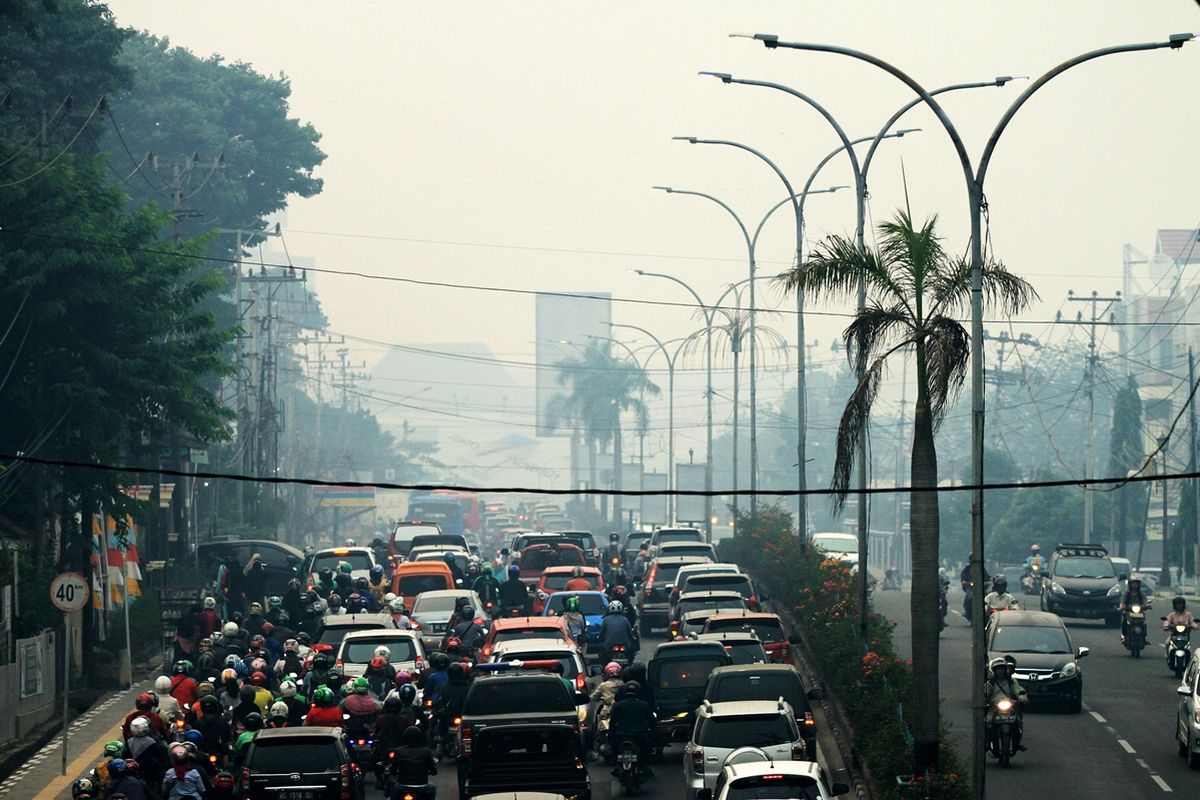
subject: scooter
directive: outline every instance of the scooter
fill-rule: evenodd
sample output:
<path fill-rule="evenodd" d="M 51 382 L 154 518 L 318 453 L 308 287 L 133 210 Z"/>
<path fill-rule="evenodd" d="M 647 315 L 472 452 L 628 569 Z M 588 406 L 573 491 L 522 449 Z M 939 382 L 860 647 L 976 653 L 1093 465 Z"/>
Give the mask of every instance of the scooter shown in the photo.
<path fill-rule="evenodd" d="M 899 576 L 898 571 L 895 567 L 887 567 L 885 570 L 885 575 L 881 590 L 886 591 L 900 591 L 902 588 L 902 582 Z"/>
<path fill-rule="evenodd" d="M 1040 595 L 1042 590 L 1042 584 L 1043 580 L 1042 567 L 1039 561 L 1035 561 L 1031 565 L 1029 570 L 1022 579 L 1022 584 L 1023 590 L 1026 595 Z"/>
<path fill-rule="evenodd" d="M 616 776 L 627 796 L 636 794 L 646 777 L 639 763 L 640 757 L 637 746 L 631 741 L 625 740 L 621 745 L 616 755 Z"/>
<path fill-rule="evenodd" d="M 1148 601 L 1144 606 L 1139 604 L 1133 604 L 1125 611 L 1126 619 L 1124 645 L 1134 658 L 1140 658 L 1141 651 L 1148 645 L 1145 612 L 1151 607 Z"/>
<path fill-rule="evenodd" d="M 1177 679 L 1181 679 L 1192 655 L 1190 643 L 1191 627 L 1184 624 L 1176 624 L 1172 626 L 1169 640 L 1166 646 L 1166 659 L 1168 668 L 1172 671 Z M 1166 621 L 1167 617 L 1162 617 L 1162 621 Z"/>
<path fill-rule="evenodd" d="M 989 753 L 999 760 L 1000 766 L 1006 768 L 1010 767 L 1010 759 L 1017 751 L 1017 744 L 1015 736 L 1019 722 L 1015 701 L 1008 697 L 1000 697 L 991 707 L 988 712 L 986 738 Z"/>
<path fill-rule="evenodd" d="M 939 598 L 940 616 L 940 630 L 944 630 L 947 626 L 948 606 L 948 590 L 949 586 L 948 582 L 943 582 L 940 586 Z"/>

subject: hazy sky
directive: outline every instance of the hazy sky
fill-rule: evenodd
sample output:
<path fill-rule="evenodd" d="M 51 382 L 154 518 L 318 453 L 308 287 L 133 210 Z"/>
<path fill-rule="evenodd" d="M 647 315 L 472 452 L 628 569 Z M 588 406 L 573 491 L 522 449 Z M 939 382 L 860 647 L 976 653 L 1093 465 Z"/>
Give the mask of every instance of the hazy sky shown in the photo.
<path fill-rule="evenodd" d="M 656 2 L 652 3 L 178 2 L 113 0 L 118 23 L 147 29 L 203 55 L 213 52 L 291 77 L 293 113 L 323 132 L 325 192 L 288 209 L 288 247 L 328 268 L 530 289 L 608 291 L 619 297 L 687 301 L 679 287 L 631 274 L 633 267 L 675 273 L 713 300 L 725 283 L 746 276 L 744 245 L 730 219 L 706 201 L 651 192 L 652 183 L 704 191 L 728 201 L 752 226 L 784 193 L 778 178 L 745 152 L 670 141 L 679 134 L 739 140 L 767 152 L 799 186 L 819 159 L 839 142 L 815 111 L 782 93 L 696 77 L 698 69 L 787 83 L 824 103 L 852 136 L 871 134 L 910 96 L 903 86 L 878 70 L 838 56 L 768 49 L 728 33 L 757 32 L 857 47 L 892 61 L 929 87 L 1006 75 L 1037 75 L 1070 56 L 1099 46 L 1163 39 L 1174 32 L 1200 30 L 1200 9 L 1194 1 L 1128 2 L 1013 0 L 986 3 L 780 2 Z M 1046 340 L 1064 333 L 1048 325 L 1070 289 L 1108 293 L 1120 288 L 1121 247 L 1127 241 L 1150 253 L 1156 228 L 1200 225 L 1200 102 L 1200 42 L 1181 50 L 1120 55 L 1079 67 L 1052 82 L 1022 109 L 1000 143 L 987 183 L 993 250 L 1008 266 L 1034 282 L 1044 301 L 1014 328 Z M 530 360 L 533 352 L 533 297 L 368 282 L 354 277 L 321 276 L 317 285 L 333 331 L 390 342 L 483 341 L 503 357 Z M 883 145 L 871 173 L 871 220 L 879 221 L 902 204 L 901 157 L 915 215 L 940 214 L 951 251 L 966 248 L 967 205 L 963 179 L 948 139 L 929 112 L 917 108 L 903 122 L 925 132 Z M 944 102 L 975 156 L 1004 109 L 1029 83 L 950 94 Z M 649 327 L 666 339 L 697 328 L 687 309 L 616 304 L 613 319 Z M 852 192 L 810 198 L 807 239 L 854 229 Z M 783 212 L 768 225 L 759 251 L 763 270 L 774 272 L 791 261 L 795 228 Z M 813 315 L 807 325 L 824 352 L 845 321 Z M 852 183 L 845 159 L 838 159 L 816 185 Z"/>

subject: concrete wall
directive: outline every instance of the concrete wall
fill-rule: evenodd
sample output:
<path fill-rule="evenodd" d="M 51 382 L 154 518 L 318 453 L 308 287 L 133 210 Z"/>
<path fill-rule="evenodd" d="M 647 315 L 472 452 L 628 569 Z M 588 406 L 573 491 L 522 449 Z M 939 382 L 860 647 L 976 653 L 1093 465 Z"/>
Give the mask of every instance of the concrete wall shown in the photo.
<path fill-rule="evenodd" d="M 36 637 L 17 640 L 15 662 L 0 666 L 0 744 L 26 736 L 31 730 L 54 716 L 61 698 L 58 682 L 59 663 L 57 638 L 53 631 L 48 630 Z M 23 689 L 32 692 L 23 697 Z"/>

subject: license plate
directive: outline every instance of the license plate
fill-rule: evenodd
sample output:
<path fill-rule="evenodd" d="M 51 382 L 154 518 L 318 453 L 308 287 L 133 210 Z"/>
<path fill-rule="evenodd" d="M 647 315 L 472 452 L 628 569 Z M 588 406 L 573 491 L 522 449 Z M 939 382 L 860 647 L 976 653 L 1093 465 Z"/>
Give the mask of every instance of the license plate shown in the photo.
<path fill-rule="evenodd" d="M 617 759 L 618 763 L 636 763 L 638 759 L 637 753 L 619 753 Z"/>
<path fill-rule="evenodd" d="M 276 800 L 315 800 L 315 793 L 310 790 L 282 790 L 276 794 Z"/>

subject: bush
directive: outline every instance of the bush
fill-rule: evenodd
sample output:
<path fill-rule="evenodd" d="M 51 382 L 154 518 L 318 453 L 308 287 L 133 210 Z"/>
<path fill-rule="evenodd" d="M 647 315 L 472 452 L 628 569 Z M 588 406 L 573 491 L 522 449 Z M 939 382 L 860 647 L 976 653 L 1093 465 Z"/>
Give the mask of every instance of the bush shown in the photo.
<path fill-rule="evenodd" d="M 803 630 L 811 655 L 833 694 L 838 697 L 855 732 L 855 741 L 884 798 L 901 798 L 896 778 L 912 772 L 913 757 L 911 732 L 913 699 L 911 660 L 899 658 L 892 641 L 893 622 L 873 612 L 868 617 L 868 639 L 863 647 L 857 642 L 858 601 L 856 580 L 850 569 L 835 559 L 827 559 L 812 550 L 801 555 L 789 512 L 777 505 L 759 507 L 754 527 L 747 512 L 737 514 L 734 539 L 722 542 L 721 557 L 743 565 L 779 607 L 792 608 L 794 619 Z M 966 786 L 957 780 L 962 771 L 954 753 L 943 743 L 940 776 L 931 776 L 943 788 L 937 797 L 965 798 Z"/>

